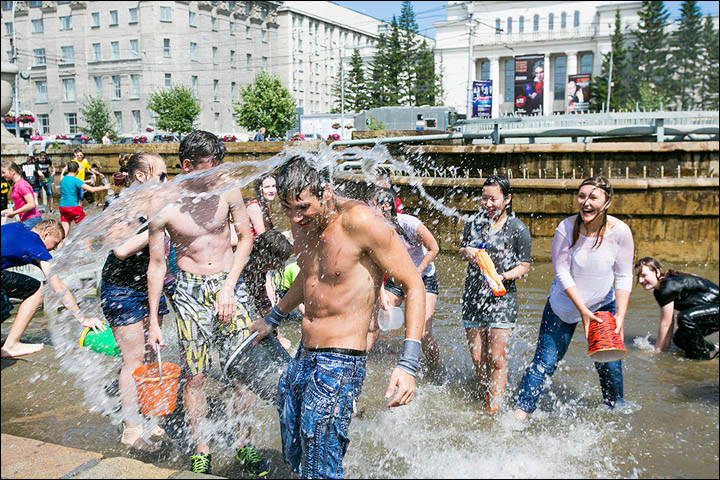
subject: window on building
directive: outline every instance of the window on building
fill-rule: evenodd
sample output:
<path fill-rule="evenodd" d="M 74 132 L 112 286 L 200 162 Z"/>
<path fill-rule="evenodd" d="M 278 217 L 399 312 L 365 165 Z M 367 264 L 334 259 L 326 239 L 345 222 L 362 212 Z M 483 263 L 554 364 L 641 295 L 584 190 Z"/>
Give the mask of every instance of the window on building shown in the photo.
<path fill-rule="evenodd" d="M 245 29 L 245 35 L 246 39 L 251 39 L 251 28 L 248 26 L 246 26 Z"/>
<path fill-rule="evenodd" d="M 566 12 L 562 12 L 561 15 L 561 29 L 566 29 L 567 25 L 567 16 Z"/>
<path fill-rule="evenodd" d="M 249 71 L 251 70 L 252 55 L 248 53 L 247 55 L 246 53 L 246 70 Z"/>
<path fill-rule="evenodd" d="M 45 66 L 46 64 L 46 59 L 45 48 L 41 48 L 37 49 L 33 49 L 34 57 L 34 66 Z"/>
<path fill-rule="evenodd" d="M 36 91 L 36 96 L 35 103 L 48 103 L 47 84 L 47 80 L 39 80 L 35 81 Z"/>
<path fill-rule="evenodd" d="M 193 98 L 198 98 L 198 76 L 192 76 L 191 79 L 191 89 Z"/>
<path fill-rule="evenodd" d="M 72 30 L 72 16 L 61 16 L 59 17 L 60 23 L 60 29 L 61 31 L 65 31 Z"/>
<path fill-rule="evenodd" d="M 110 21 L 109 25 L 112 26 L 117 26 L 119 22 L 118 19 L 118 11 L 116 10 L 111 10 L 110 13 Z"/>
<path fill-rule="evenodd" d="M 236 26 L 235 22 L 229 22 L 229 34 L 235 36 Z"/>
<path fill-rule="evenodd" d="M 113 98 L 116 99 L 120 99 L 121 97 L 121 77 L 118 75 L 114 75 L 112 76 L 113 86 Z"/>
<path fill-rule="evenodd" d="M 74 47 L 72 46 L 62 46 L 61 49 L 62 63 L 67 63 L 71 64 L 74 63 Z"/>
<path fill-rule="evenodd" d="M 91 15 L 91 28 L 99 28 L 100 26 L 100 13 L 98 12 L 93 12 Z"/>
<path fill-rule="evenodd" d="M 136 8 L 129 8 L 129 24 L 133 24 L 138 22 L 138 9 Z"/>
<path fill-rule="evenodd" d="M 217 18 L 213 16 L 211 16 L 211 30 L 213 31 L 217 31 Z"/>
<path fill-rule="evenodd" d="M 250 15 L 251 11 L 251 2 L 245 2 L 245 15 Z"/>
<path fill-rule="evenodd" d="M 124 132 L 123 123 L 122 112 L 120 111 L 113 111 L 117 128 L 120 133 Z"/>
<path fill-rule="evenodd" d="M 268 13 L 268 11 L 267 7 L 262 7 L 261 12 L 261 20 L 265 21 Z"/>
<path fill-rule="evenodd" d="M 7 35 L 11 35 L 13 32 L 13 23 L 11 22 L 5 22 L 5 27 L 6 33 Z"/>
<path fill-rule="evenodd" d="M 172 74 L 170 73 L 165 73 L 164 76 L 164 81 L 165 89 L 169 90 L 170 89 L 172 88 Z"/>
<path fill-rule="evenodd" d="M 94 61 L 100 61 L 102 60 L 101 51 L 101 44 L 99 43 L 95 43 L 92 45 L 93 47 Z"/>
<path fill-rule="evenodd" d="M 75 79 L 63 79 L 63 97 L 64 101 L 69 102 L 74 102 L 76 98 L 75 93 Z"/>
<path fill-rule="evenodd" d="M 231 68 L 235 68 L 235 64 L 236 54 L 235 50 L 230 50 L 230 57 L 229 61 Z"/>
<path fill-rule="evenodd" d="M 539 15 L 535 14 L 533 18 L 533 31 L 535 32 L 539 31 Z"/>
<path fill-rule="evenodd" d="M 193 42 L 190 42 L 190 57 L 191 61 L 197 61 L 197 43 Z"/>
<path fill-rule="evenodd" d="M 591 74 L 593 65 L 593 54 L 591 53 L 581 54 L 580 61 L 580 67 L 579 74 Z"/>
<path fill-rule="evenodd" d="M 77 113 L 65 113 L 65 131 L 70 134 L 78 133 Z"/>
<path fill-rule="evenodd" d="M 265 43 L 267 42 L 267 32 L 265 29 L 261 29 L 261 41 Z"/>
<path fill-rule="evenodd" d="M 102 98 L 102 77 L 100 76 L 95 76 L 94 79 L 96 93 L 96 97 L 101 98 Z"/>
<path fill-rule="evenodd" d="M 304 70 L 303 65 L 303 61 L 301 58 L 298 62 L 298 66 L 297 71 L 299 72 L 303 72 Z"/>
<path fill-rule="evenodd" d="M 490 80 L 490 62 L 486 60 L 485 61 L 481 61 L 481 71 L 480 80 L 484 81 L 489 80 Z"/>
<path fill-rule="evenodd" d="M 8 11 L 12 10 L 12 6 L 14 2 L 12 1 L 3 0 L 1 3 L 2 7 L 2 11 Z"/>
<path fill-rule="evenodd" d="M 507 33 L 512 33 L 513 20 L 512 17 L 508 17 L 507 20 Z"/>
<path fill-rule="evenodd" d="M 264 56 L 260 59 L 262 60 L 261 65 L 262 65 L 262 69 L 265 70 L 267 69 L 267 63 L 268 57 Z"/>
<path fill-rule="evenodd" d="M 140 110 L 132 110 L 132 114 L 134 126 L 135 131 L 142 131 L 141 114 Z"/>
<path fill-rule="evenodd" d="M 32 22 L 32 29 L 33 33 L 43 33 L 44 31 L 44 23 L 42 18 L 38 19 L 34 19 L 30 22 Z M 12 26 L 12 23 L 9 24 Z M 13 32 L 9 32 L 7 33 L 11 33 Z"/>
<path fill-rule="evenodd" d="M 213 81 L 213 100 L 217 101 L 218 100 L 218 96 L 219 80 L 215 79 Z"/>
<path fill-rule="evenodd" d="M 498 36 L 501 32 L 501 21 L 498 17 L 495 22 L 495 34 L 498 34 Z"/>
<path fill-rule="evenodd" d="M 220 113 L 216 112 L 214 114 L 214 131 L 219 131 L 220 129 Z"/>
<path fill-rule="evenodd" d="M 237 99 L 237 85 L 235 81 L 231 82 L 231 101 L 234 103 Z"/>
<path fill-rule="evenodd" d="M 518 27 L 518 31 L 521 33 L 525 32 L 524 31 L 524 16 L 520 16 L 519 18 Z"/>
<path fill-rule="evenodd" d="M 111 44 L 112 60 L 116 60 L 120 59 L 120 46 L 118 41 L 112 41 Z"/>
<path fill-rule="evenodd" d="M 554 14 L 552 13 L 550 13 L 548 17 L 548 30 L 553 30 L 554 28 Z"/>
<path fill-rule="evenodd" d="M 192 27 L 197 27 L 196 20 L 196 14 L 195 12 L 189 11 L 188 14 L 188 18 L 189 26 Z"/>
<path fill-rule="evenodd" d="M 134 58 L 139 58 L 139 40 L 135 39 L 131 40 L 130 41 L 130 49 L 131 57 Z"/>
<path fill-rule="evenodd" d="M 554 99 L 564 99 L 565 95 L 565 88 L 567 80 L 567 57 L 563 56 L 559 56 L 554 58 L 554 80 L 553 84 L 554 88 Z"/>
<path fill-rule="evenodd" d="M 578 28 L 580 25 L 580 12 L 576 10 L 574 13 L 573 24 L 574 28 Z"/>
<path fill-rule="evenodd" d="M 303 51 L 303 43 L 302 38 L 298 38 L 298 51 L 301 52 Z"/>
<path fill-rule="evenodd" d="M 32 8 L 36 8 L 41 7 L 43 2 L 41 1 L 30 1 L 29 3 L 29 7 Z"/>
<path fill-rule="evenodd" d="M 39 129 L 41 134 L 47 134 L 50 132 L 49 115 L 47 114 L 40 114 L 36 117 L 38 117 Z"/>
<path fill-rule="evenodd" d="M 509 59 L 505 61 L 505 75 L 504 102 L 512 102 L 514 99 L 514 85 L 515 67 L 515 63 L 514 59 Z"/>
<path fill-rule="evenodd" d="M 217 55 L 218 47 L 213 46 L 212 49 L 212 62 L 213 64 L 217 64 Z"/>
<path fill-rule="evenodd" d="M 172 22 L 172 8 L 170 7 L 162 7 L 161 5 L 160 10 L 160 21 L 163 22 Z"/>
<path fill-rule="evenodd" d="M 163 41 L 163 56 L 167 58 L 171 57 L 170 44 L 170 39 L 168 38 L 164 38 Z"/>
<path fill-rule="evenodd" d="M 138 74 L 132 74 L 130 75 L 131 83 L 131 98 L 136 99 L 140 97 L 140 75 Z"/>

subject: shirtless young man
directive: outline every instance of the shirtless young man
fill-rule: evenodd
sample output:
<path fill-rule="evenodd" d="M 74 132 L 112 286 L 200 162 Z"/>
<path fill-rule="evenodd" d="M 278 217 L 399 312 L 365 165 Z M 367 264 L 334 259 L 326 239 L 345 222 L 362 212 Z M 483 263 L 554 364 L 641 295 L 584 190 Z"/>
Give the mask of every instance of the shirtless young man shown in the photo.
<path fill-rule="evenodd" d="M 207 400 L 205 395 L 206 375 L 210 368 L 211 348 L 217 348 L 221 363 L 225 363 L 235 347 L 247 337 L 251 321 L 243 301 L 247 295 L 236 285 L 252 246 L 249 221 L 240 189 L 203 196 L 185 197 L 161 210 L 149 224 L 150 263 L 148 269 L 149 324 L 148 341 L 151 345 L 164 343 L 158 319 L 158 309 L 166 269 L 163 232 L 167 231 L 177 254 L 178 275 L 173 299 L 177 315 L 177 332 L 187 380 L 183 393 L 183 403 L 195 443 L 195 455 L 191 456 L 192 470 L 197 473 L 209 473 L 211 465 L 208 441 L 201 427 L 207 411 Z M 180 144 L 179 153 L 184 173 L 209 169 L 220 165 L 225 155 L 225 146 L 214 134 L 203 131 L 192 131 Z M 261 459 L 252 445 L 248 444 L 249 428 L 245 428 L 236 457 L 253 473 L 258 475 L 267 474 L 267 462 Z M 213 191 L 213 180 L 206 178 L 189 178 L 183 186 L 200 194 Z M 243 387 L 236 383 L 236 409 L 249 410 L 250 400 Z M 230 241 L 230 225 L 234 226 L 238 239 L 237 248 L 233 254 Z"/>
<path fill-rule="evenodd" d="M 303 157 L 295 156 L 279 169 L 277 187 L 284 212 L 291 220 L 300 273 L 286 294 L 266 317 L 255 321 L 249 330 L 259 332 L 258 339 L 266 337 L 304 299 L 306 309 L 302 324 L 302 342 L 297 354 L 281 378 L 278 389 L 278 402 L 284 458 L 302 478 L 344 478 L 342 459 L 349 443 L 347 431 L 354 404 L 360 393 L 365 375 L 366 344 L 369 322 L 385 271 L 407 294 L 406 313 L 406 336 L 402 358 L 392 373 L 385 397 L 390 400 L 388 408 L 407 404 L 414 398 L 415 380 L 424 322 L 425 291 L 423 283 L 399 237 L 380 217 L 360 202 L 335 195 L 331 185 L 329 171 L 318 171 L 312 168 Z"/>

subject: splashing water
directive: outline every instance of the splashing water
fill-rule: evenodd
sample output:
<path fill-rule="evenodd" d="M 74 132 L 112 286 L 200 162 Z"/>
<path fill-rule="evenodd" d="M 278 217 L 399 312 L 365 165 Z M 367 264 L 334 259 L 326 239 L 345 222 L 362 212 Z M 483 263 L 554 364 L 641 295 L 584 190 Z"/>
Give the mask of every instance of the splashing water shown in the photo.
<path fill-rule="evenodd" d="M 484 409 L 460 319 L 460 307 L 466 264 L 442 255 L 436 260 L 441 288 L 434 321 L 434 334 L 440 345 L 443 367 L 442 384 L 421 372 L 416 398 L 410 406 L 388 410 L 383 397 L 390 371 L 399 358 L 402 336 L 383 336 L 368 358 L 368 372 L 360 401 L 365 413 L 353 418 L 350 428 L 351 444 L 344 463 L 348 477 L 470 478 L 487 477 L 611 477 L 649 475 L 678 475 L 669 465 L 664 474 L 647 466 L 663 462 L 664 457 L 637 444 L 658 436 L 653 427 L 634 423 L 631 407 L 628 412 L 609 412 L 598 409 L 599 395 L 598 381 L 583 340 L 577 338 L 540 401 L 540 406 L 523 432 L 515 430 L 509 399 L 502 415 L 492 416 Z M 317 152 L 287 150 L 263 162 L 228 163 L 211 170 L 182 175 L 165 184 L 151 183 L 130 188 L 102 213 L 79 224 L 54 257 L 51 269 L 68 285 L 85 315 L 103 317 L 94 286 L 77 279 L 85 272 L 100 272 L 109 251 L 131 237 L 141 225 L 139 216 L 152 220 L 164 206 L 189 197 L 198 202 L 207 190 L 218 193 L 247 186 L 264 173 L 277 169 L 293 155 L 301 154 L 317 169 L 333 168 L 342 155 L 324 146 Z M 89 409 L 107 415 L 114 425 L 123 421 L 111 384 L 117 377 L 121 360 L 78 348 L 82 327 L 61 305 L 58 295 L 48 289 L 45 296 L 52 338 L 62 370 L 71 375 L 82 390 Z M 538 325 L 552 272 L 532 267 L 530 284 L 518 284 L 521 307 L 518 326 L 509 345 L 507 399 L 513 398 L 515 388 L 534 351 Z M 210 440 L 218 466 L 232 461 L 233 438 L 237 437 L 231 395 L 218 381 L 208 385 L 210 412 L 202 427 Z M 378 167 L 387 163 L 410 173 L 410 183 L 429 204 L 443 215 L 467 221 L 470 217 L 428 195 L 410 164 L 393 159 L 383 144 L 368 150 L 344 150 L 361 157 L 361 172 L 368 183 L 378 182 Z M 281 448 L 275 407 L 258 401 L 251 417 L 243 419 L 255 430 L 252 440 L 259 448 Z M 184 454 L 191 449 L 191 441 L 181 413 L 165 418 L 163 428 L 176 431 L 175 446 Z M 163 332 L 167 344 L 163 360 L 180 363 L 173 323 L 166 317 Z M 629 364 L 650 345 L 649 336 L 634 338 Z M 646 371 L 629 370 L 625 385 L 647 382 Z M 282 333 L 298 344 L 299 328 L 289 324 Z M 717 418 L 717 403 L 708 411 Z M 149 426 L 158 422 L 157 418 L 146 420 Z M 646 407 L 639 414 L 653 415 Z M 625 329 L 633 328 L 629 317 Z M 636 388 L 630 395 L 641 397 Z M 708 430 L 717 437 L 717 428 Z M 686 437 L 695 434 L 689 428 Z"/>

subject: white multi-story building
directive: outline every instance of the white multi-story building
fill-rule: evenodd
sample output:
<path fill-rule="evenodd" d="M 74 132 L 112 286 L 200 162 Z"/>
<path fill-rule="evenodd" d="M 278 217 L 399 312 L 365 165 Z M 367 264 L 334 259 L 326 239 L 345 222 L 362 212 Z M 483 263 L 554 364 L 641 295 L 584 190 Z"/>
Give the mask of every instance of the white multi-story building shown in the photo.
<path fill-rule="evenodd" d="M 240 130 L 233 119 L 233 105 L 240 97 L 240 89 L 252 81 L 258 72 L 271 69 L 271 58 L 277 50 L 277 9 L 282 2 L 270 1 L 227 2 L 223 1 L 20 1 L 16 2 L 14 24 L 12 16 L 12 1 L 2 1 L 2 51 L 8 60 L 13 56 L 12 39 L 16 38 L 18 67 L 29 74 L 29 79 L 19 79 L 20 111 L 29 110 L 35 114 L 37 130 L 43 133 L 76 133 L 81 120 L 80 109 L 86 97 L 99 96 L 108 103 L 121 134 L 144 133 L 147 126 L 154 126 L 153 113 L 147 109 L 148 96 L 154 91 L 167 88 L 176 83 L 186 84 L 202 103 L 197 127 L 220 133 Z"/>
<path fill-rule="evenodd" d="M 556 1 L 520 2 L 512 1 L 450 1 L 447 7 L 448 21 L 434 23 L 436 30 L 436 63 L 442 59 L 444 74 L 443 79 L 447 106 L 455 107 L 459 112 L 466 112 L 468 107 L 468 68 L 473 67 L 473 80 L 492 80 L 493 90 L 492 117 L 511 115 L 514 110 L 515 56 L 538 54 L 544 56 L 545 80 L 543 110 L 547 114 L 565 112 L 565 90 L 568 75 L 587 73 L 600 75 L 603 55 L 611 50 L 611 36 L 614 31 L 616 10 L 620 13 L 623 28 L 632 29 L 637 28 L 642 1 L 588 1 L 578 2 Z M 473 22 L 472 58 L 469 62 L 469 25 Z"/>
<path fill-rule="evenodd" d="M 278 10 L 278 21 L 279 27 L 277 47 L 274 57 L 273 69 L 280 77 L 283 84 L 288 88 L 300 107 L 308 114 L 328 113 L 333 106 L 334 100 L 332 88 L 338 73 L 341 57 L 347 74 L 351 57 L 354 49 L 358 50 L 366 64 L 371 61 L 376 52 L 375 44 L 381 33 L 389 33 L 390 25 L 383 21 L 327 1 L 291 1 L 284 3 Z M 427 41 L 431 48 L 435 42 L 430 38 L 418 35 L 418 39 Z"/>

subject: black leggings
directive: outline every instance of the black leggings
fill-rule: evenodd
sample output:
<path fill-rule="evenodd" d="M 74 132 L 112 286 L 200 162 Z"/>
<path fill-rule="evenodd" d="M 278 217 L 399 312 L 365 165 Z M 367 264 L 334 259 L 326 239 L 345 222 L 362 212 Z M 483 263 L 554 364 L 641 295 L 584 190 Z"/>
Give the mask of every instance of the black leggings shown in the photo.
<path fill-rule="evenodd" d="M 677 319 L 678 328 L 673 337 L 674 344 L 685 351 L 686 357 L 692 359 L 710 359 L 715 349 L 714 345 L 704 339 L 704 337 L 718 331 L 720 327 L 720 311 L 718 303 L 714 304 L 705 304 L 690 308 L 679 312 Z"/>

